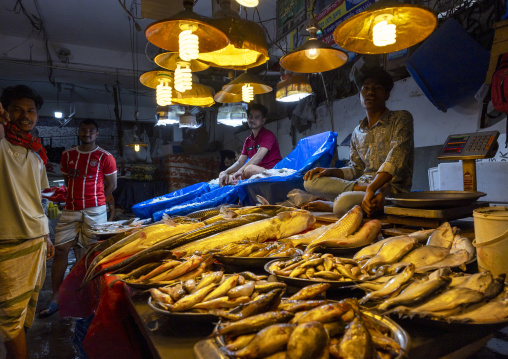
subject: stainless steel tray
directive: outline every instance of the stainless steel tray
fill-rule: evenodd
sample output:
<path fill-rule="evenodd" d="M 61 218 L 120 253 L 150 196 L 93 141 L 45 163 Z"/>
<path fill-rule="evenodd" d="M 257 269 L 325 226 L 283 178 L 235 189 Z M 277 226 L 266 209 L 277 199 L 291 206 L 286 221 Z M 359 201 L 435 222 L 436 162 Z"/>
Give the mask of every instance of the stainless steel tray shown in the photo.
<path fill-rule="evenodd" d="M 423 191 L 419 192 L 412 192 L 395 194 L 385 198 L 397 206 L 413 208 L 431 208 L 450 207 L 467 205 L 475 202 L 481 197 L 486 196 L 486 193 L 482 192 L 458 191 Z"/>
<path fill-rule="evenodd" d="M 205 322 L 209 323 L 216 322 L 219 318 L 215 315 L 207 313 L 178 312 L 173 312 L 163 309 L 156 304 L 152 302 L 152 298 L 151 295 L 148 299 L 148 304 L 150 308 L 156 312 L 167 316 L 174 320 L 192 322 Z"/>

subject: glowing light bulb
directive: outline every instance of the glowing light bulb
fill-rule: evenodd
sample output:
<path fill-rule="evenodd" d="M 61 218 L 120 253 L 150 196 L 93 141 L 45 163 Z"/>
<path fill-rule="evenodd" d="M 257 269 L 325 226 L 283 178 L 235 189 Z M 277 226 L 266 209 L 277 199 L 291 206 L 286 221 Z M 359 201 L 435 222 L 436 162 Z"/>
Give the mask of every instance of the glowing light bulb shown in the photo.
<path fill-rule="evenodd" d="M 252 86 L 249 85 L 251 84 L 244 84 L 246 85 L 242 86 L 242 101 L 247 103 L 251 102 L 254 98 L 254 90 Z"/>
<path fill-rule="evenodd" d="M 140 145 L 139 144 L 135 144 L 134 148 L 135 152 L 139 152 L 140 148 Z"/>
<path fill-rule="evenodd" d="M 239 4 L 244 6 L 247 7 L 255 7 L 259 4 L 259 0 L 236 0 Z"/>
<path fill-rule="evenodd" d="M 316 59 L 319 55 L 319 54 L 317 50 L 318 49 L 313 48 L 305 50 L 305 55 L 310 59 Z"/>
<path fill-rule="evenodd" d="M 179 92 L 184 92 L 192 89 L 192 75 L 189 63 L 185 62 L 178 62 L 177 67 L 175 71 L 175 79 L 174 88 Z"/>
<path fill-rule="evenodd" d="M 379 21 L 374 25 L 373 30 L 373 41 L 374 45 L 380 47 L 390 45 L 396 43 L 396 25 L 389 21 L 394 17 L 388 14 L 384 14 L 376 17 L 374 22 Z"/>
<path fill-rule="evenodd" d="M 166 77 L 161 77 L 157 80 L 159 80 L 159 85 L 157 85 L 156 90 L 156 101 L 159 106 L 168 106 L 172 104 L 172 89 L 170 85 L 170 78 Z"/>
<path fill-rule="evenodd" d="M 195 27 L 191 25 L 182 25 L 181 28 L 183 30 L 179 35 L 179 55 L 182 60 L 186 61 L 190 61 L 198 58 L 199 52 L 199 39 L 197 35 L 192 33 Z"/>

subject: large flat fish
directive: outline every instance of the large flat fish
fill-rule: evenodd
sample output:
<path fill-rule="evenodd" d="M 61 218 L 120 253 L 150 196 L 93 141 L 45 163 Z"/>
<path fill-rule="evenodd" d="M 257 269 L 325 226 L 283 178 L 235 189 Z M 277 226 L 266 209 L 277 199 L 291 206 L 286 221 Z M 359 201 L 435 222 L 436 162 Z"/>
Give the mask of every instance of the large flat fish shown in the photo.
<path fill-rule="evenodd" d="M 505 320 L 508 316 L 508 299 L 503 301 L 492 301 L 488 303 L 481 305 L 473 310 L 470 310 L 464 313 L 457 315 L 451 316 L 448 318 L 450 321 L 477 322 L 483 322 L 498 321 Z"/>
<path fill-rule="evenodd" d="M 459 235 L 455 235 L 450 251 L 452 253 L 462 249 L 466 250 L 468 253 L 468 257 L 467 261 L 472 260 L 476 255 L 476 249 L 473 245 L 470 239 L 463 237 Z"/>
<path fill-rule="evenodd" d="M 349 235 L 344 238 L 330 239 L 322 241 L 319 245 L 324 247 L 335 248 L 350 248 L 362 246 L 366 245 L 371 244 L 381 231 L 382 225 L 380 221 L 375 219 L 364 224 L 355 234 Z"/>
<path fill-rule="evenodd" d="M 483 300 L 484 295 L 478 291 L 467 288 L 456 287 L 446 291 L 431 299 L 425 303 L 410 310 L 411 313 L 420 314 L 430 313 L 452 309 L 462 306 L 473 304 Z"/>
<path fill-rule="evenodd" d="M 420 282 L 416 285 L 412 286 L 412 285 L 405 289 L 397 296 L 386 300 L 376 307 L 381 311 L 385 311 L 390 308 L 396 306 L 401 305 L 410 306 L 418 303 L 426 299 L 430 296 L 450 283 L 451 279 L 448 277 L 441 277 L 436 279 Z"/>
<path fill-rule="evenodd" d="M 315 223 L 315 218 L 309 211 L 303 210 L 295 210 L 282 212 L 273 217 L 248 224 L 222 232 L 185 244 L 176 249 L 190 253 L 207 250 L 242 240 L 257 242 L 262 242 L 273 238 L 278 239 L 285 236 L 286 237 L 304 231 Z"/>
<path fill-rule="evenodd" d="M 449 223 L 450 222 L 446 222 L 441 225 L 432 233 L 428 239 L 427 244 L 428 245 L 443 247 L 449 249 L 451 248 L 454 239 L 454 235 L 453 230 Z"/>
<path fill-rule="evenodd" d="M 454 267 L 463 265 L 468 261 L 469 255 L 467 251 L 463 249 L 461 249 L 449 254 L 444 258 L 440 261 L 429 265 L 417 268 L 416 272 L 419 273 L 426 273 L 424 272 L 435 270 L 442 267 Z"/>
<path fill-rule="evenodd" d="M 293 246 L 303 245 L 307 245 L 317 238 L 330 228 L 333 224 L 322 226 L 306 232 L 301 234 L 297 234 L 286 238 L 282 238 L 278 241 L 285 243 L 289 242 L 293 244 Z"/>
<path fill-rule="evenodd" d="M 382 245 L 391 240 L 394 239 L 402 237 L 408 237 L 406 236 L 398 236 L 394 237 L 389 237 L 385 238 L 365 247 L 358 251 L 353 257 L 354 260 L 360 259 L 369 258 L 377 254 Z"/>
<path fill-rule="evenodd" d="M 309 322 L 297 326 L 291 334 L 288 341 L 287 346 L 286 359 L 310 359 L 319 358 L 326 347 L 328 340 L 328 335 L 321 322 Z"/>
<path fill-rule="evenodd" d="M 504 274 L 495 277 L 489 271 L 485 272 L 476 273 L 470 276 L 462 283 L 457 286 L 471 289 L 476 290 L 484 294 L 486 299 L 490 299 L 495 297 L 503 290 L 504 286 L 504 282 L 506 275 Z"/>
<path fill-rule="evenodd" d="M 382 265 L 387 264 L 392 264 L 399 260 L 411 250 L 418 242 L 417 238 L 407 237 L 398 237 L 384 243 L 379 250 L 377 254 L 369 259 L 362 267 L 369 272 L 373 269 Z"/>
<path fill-rule="evenodd" d="M 363 214 L 362 210 L 360 206 L 356 205 L 336 222 L 331 226 L 321 235 L 310 243 L 305 251 L 308 251 L 315 247 L 320 246 L 321 242 L 331 239 L 340 239 L 352 234 L 357 230 L 363 218 Z"/>
<path fill-rule="evenodd" d="M 392 273 L 396 272 L 398 268 L 405 267 L 410 263 L 414 264 L 416 268 L 427 266 L 437 262 L 443 259 L 448 255 L 450 251 L 446 248 L 433 246 L 422 246 L 412 250 L 402 258 L 399 262 L 394 264 L 388 269 L 388 273 Z"/>
<path fill-rule="evenodd" d="M 371 336 L 367 327 L 362 319 L 359 315 L 356 315 L 352 322 L 348 325 L 344 334 L 338 346 L 339 358 L 360 358 L 364 359 L 373 358 L 375 352 Z"/>

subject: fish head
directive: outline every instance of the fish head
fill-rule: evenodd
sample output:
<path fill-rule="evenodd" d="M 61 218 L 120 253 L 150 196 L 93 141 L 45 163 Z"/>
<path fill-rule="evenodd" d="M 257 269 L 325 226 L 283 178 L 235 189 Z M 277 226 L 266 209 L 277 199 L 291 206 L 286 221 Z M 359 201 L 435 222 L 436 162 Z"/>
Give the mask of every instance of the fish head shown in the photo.
<path fill-rule="evenodd" d="M 316 220 L 314 216 L 309 211 L 303 210 L 296 210 L 289 212 L 282 212 L 276 215 L 281 222 L 277 238 L 282 238 L 290 236 L 301 232 L 313 226 Z"/>

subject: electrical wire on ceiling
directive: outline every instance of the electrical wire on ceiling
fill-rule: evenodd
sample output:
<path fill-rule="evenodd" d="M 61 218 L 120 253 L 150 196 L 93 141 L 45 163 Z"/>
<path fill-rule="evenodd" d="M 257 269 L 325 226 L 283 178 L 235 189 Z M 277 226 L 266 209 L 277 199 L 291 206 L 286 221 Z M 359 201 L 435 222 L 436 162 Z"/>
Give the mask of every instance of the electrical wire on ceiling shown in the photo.
<path fill-rule="evenodd" d="M 39 5 L 37 0 L 33 0 L 38 16 L 33 14 L 29 14 L 24 5 L 22 0 L 16 0 L 16 1 L 11 11 L 17 14 L 22 13 L 29 21 L 32 27 L 32 32 L 36 31 L 38 35 L 42 34 L 46 56 L 46 62 L 49 66 L 48 67 L 48 78 L 50 83 L 54 86 L 56 85 L 54 78 L 53 69 L 52 67 L 53 63 L 49 49 L 48 42 L 49 44 L 49 39 L 42 18 Z M 30 60 L 32 60 L 32 54 L 30 51 Z M 29 49 L 32 50 L 32 45 Z"/>
<path fill-rule="evenodd" d="M 272 40 L 269 33 L 267 29 L 261 21 L 261 17 L 258 9 L 255 6 L 255 12 L 257 13 L 259 21 L 258 22 L 263 28 L 270 42 L 271 43 L 276 46 L 285 54 L 287 53 L 280 45 Z M 254 19 L 253 20 L 254 22 Z"/>

